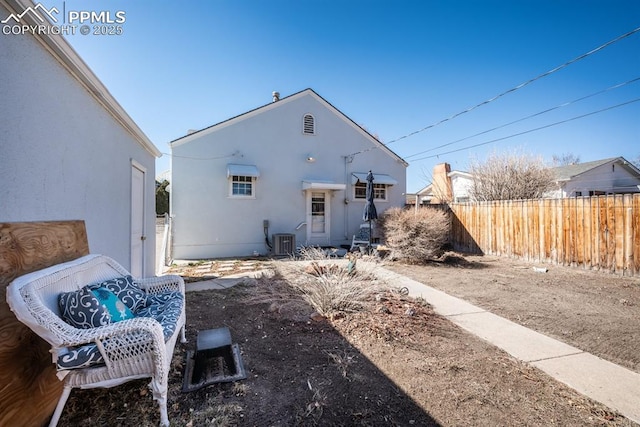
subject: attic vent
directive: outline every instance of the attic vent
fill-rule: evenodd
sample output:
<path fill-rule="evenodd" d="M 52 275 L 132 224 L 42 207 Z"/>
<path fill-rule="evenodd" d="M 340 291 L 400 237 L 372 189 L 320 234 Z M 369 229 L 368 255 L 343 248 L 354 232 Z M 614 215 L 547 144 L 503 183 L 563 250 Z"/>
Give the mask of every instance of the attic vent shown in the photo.
<path fill-rule="evenodd" d="M 303 134 L 308 135 L 314 135 L 315 133 L 315 124 L 314 117 L 310 114 L 305 114 L 303 120 Z"/>

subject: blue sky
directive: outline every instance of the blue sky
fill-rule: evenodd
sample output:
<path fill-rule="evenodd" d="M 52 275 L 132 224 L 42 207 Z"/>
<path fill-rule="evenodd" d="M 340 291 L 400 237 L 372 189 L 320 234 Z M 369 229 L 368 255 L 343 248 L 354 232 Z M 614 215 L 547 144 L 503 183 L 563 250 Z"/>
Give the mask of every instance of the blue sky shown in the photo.
<path fill-rule="evenodd" d="M 640 80 L 480 136 L 468 137 L 640 77 L 640 31 L 591 55 L 481 107 L 432 127 L 437 123 L 534 78 L 640 26 L 640 0 L 538 0 L 468 1 L 252 0 L 172 1 L 66 0 L 65 10 L 126 11 L 122 36 L 74 35 L 66 38 L 136 122 L 163 153 L 170 153 L 168 142 L 185 134 L 187 130 L 203 128 L 270 102 L 274 89 L 286 96 L 309 87 L 387 144 L 408 161 L 407 192 L 415 192 L 428 183 L 434 164 L 448 161 L 454 170 L 467 170 L 471 158 L 483 159 L 489 152 L 518 149 L 550 161 L 553 154 L 572 153 L 584 161 L 620 156 L 633 160 L 640 156 L 640 101 L 533 132 L 527 131 L 588 114 L 640 98 Z M 169 168 L 168 154 L 157 161 L 157 173 Z M 62 0 L 43 0 L 43 5 L 63 8 Z M 398 139 L 426 127 L 425 131 Z"/>

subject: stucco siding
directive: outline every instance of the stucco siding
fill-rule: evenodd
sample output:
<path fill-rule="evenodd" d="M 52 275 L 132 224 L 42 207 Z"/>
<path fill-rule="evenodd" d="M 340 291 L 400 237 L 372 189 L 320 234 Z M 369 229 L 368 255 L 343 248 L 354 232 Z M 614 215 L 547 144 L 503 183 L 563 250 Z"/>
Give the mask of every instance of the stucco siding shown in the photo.
<path fill-rule="evenodd" d="M 172 214 L 174 218 L 174 257 L 188 259 L 213 257 L 250 255 L 255 252 L 267 254 L 262 220 L 269 220 L 269 240 L 273 233 L 294 233 L 298 244 L 305 244 L 307 239 L 307 193 L 303 190 L 302 181 L 346 184 L 346 190 L 329 191 L 330 221 L 330 244 L 347 244 L 362 221 L 363 202 L 353 200 L 351 173 L 372 171 L 393 176 L 399 183 L 389 188 L 388 201 L 376 203 L 380 213 L 390 206 L 403 206 L 406 183 L 404 164 L 391 158 L 388 153 L 375 149 L 354 156 L 352 162 L 346 162 L 346 156 L 370 148 L 373 142 L 311 95 L 305 95 L 290 101 L 282 100 L 280 104 L 208 133 L 203 131 L 201 136 L 183 144 L 174 144 L 172 167 Z M 255 199 L 237 199 L 229 196 L 229 183 L 226 166 L 230 164 L 256 165 L 260 175 L 255 182 Z M 308 112 L 315 118 L 316 135 L 302 135 L 302 116 Z M 313 162 L 306 161 L 308 157 L 313 157 Z"/>
<path fill-rule="evenodd" d="M 82 219 L 86 222 L 90 251 L 111 256 L 124 266 L 130 269 L 131 177 L 131 160 L 136 161 L 146 169 L 145 194 L 145 219 L 148 239 L 145 245 L 145 268 L 147 276 L 154 273 L 155 243 L 154 223 L 155 215 L 155 198 L 154 194 L 155 158 L 136 141 L 70 73 L 32 36 L 0 36 L 0 129 L 2 133 L 0 152 L 0 222 Z M 2 16 L 6 16 L 6 10 L 2 10 Z"/>

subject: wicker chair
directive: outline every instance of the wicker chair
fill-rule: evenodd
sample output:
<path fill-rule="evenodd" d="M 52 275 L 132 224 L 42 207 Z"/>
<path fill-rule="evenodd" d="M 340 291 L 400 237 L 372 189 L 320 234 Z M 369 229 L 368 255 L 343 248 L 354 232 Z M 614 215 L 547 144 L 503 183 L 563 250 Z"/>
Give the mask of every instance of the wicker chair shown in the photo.
<path fill-rule="evenodd" d="M 159 405 L 161 425 L 168 426 L 167 403 L 168 374 L 178 334 L 185 343 L 184 327 L 185 323 L 184 282 L 180 276 L 166 276 L 143 279 L 132 279 L 125 269 L 109 257 L 98 255 L 89 255 L 79 259 L 25 275 L 14 280 L 7 289 L 7 302 L 18 319 L 50 344 L 53 361 L 56 365 L 58 378 L 64 382 L 64 388 L 49 426 L 56 426 L 72 388 L 113 387 L 133 379 L 150 377 L 153 396 Z M 128 277 L 144 297 L 144 302 L 133 318 L 95 327 L 82 328 L 72 326 L 63 319 L 60 306 L 60 294 L 77 292 L 87 285 Z M 149 314 L 151 305 L 160 311 L 170 304 L 173 311 L 170 322 L 162 312 L 160 317 Z M 92 353 L 92 361 L 79 362 L 80 351 Z"/>

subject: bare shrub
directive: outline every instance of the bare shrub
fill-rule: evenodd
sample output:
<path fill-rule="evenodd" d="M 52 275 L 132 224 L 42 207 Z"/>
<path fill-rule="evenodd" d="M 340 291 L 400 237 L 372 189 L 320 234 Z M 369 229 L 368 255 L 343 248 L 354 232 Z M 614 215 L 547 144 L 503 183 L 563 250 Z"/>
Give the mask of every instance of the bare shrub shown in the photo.
<path fill-rule="evenodd" d="M 335 259 L 320 249 L 306 248 L 299 251 L 303 261 L 284 261 L 277 266 L 279 274 L 275 277 L 267 279 L 268 283 L 258 287 L 251 297 L 252 302 L 272 304 L 273 310 L 288 309 L 296 309 L 301 312 L 305 312 L 301 304 L 310 306 L 318 313 L 323 316 L 328 317 L 338 313 L 352 312 L 362 310 L 381 288 L 372 270 L 375 266 L 369 264 L 355 265 L 355 259 Z M 350 269 L 349 262 L 353 263 Z"/>
<path fill-rule="evenodd" d="M 473 183 L 469 191 L 471 198 L 476 201 L 533 199 L 542 197 L 544 193 L 553 189 L 555 185 L 553 172 L 546 166 L 540 157 L 525 154 L 516 151 L 509 153 L 493 153 L 483 162 L 475 160 L 471 162 L 469 171 L 473 178 Z"/>
<path fill-rule="evenodd" d="M 392 208 L 385 212 L 382 219 L 382 226 L 385 234 L 386 244 L 391 250 L 391 258 L 410 263 L 422 263 L 428 260 L 438 258 L 443 254 L 445 246 L 449 239 L 450 225 L 450 219 L 448 214 L 439 209 L 423 208 L 416 210 L 405 210 L 398 208 Z"/>
<path fill-rule="evenodd" d="M 563 153 L 560 155 L 554 154 L 552 157 L 552 164 L 555 166 L 562 166 L 578 164 L 580 163 L 580 156 L 570 152 L 568 153 Z"/>

